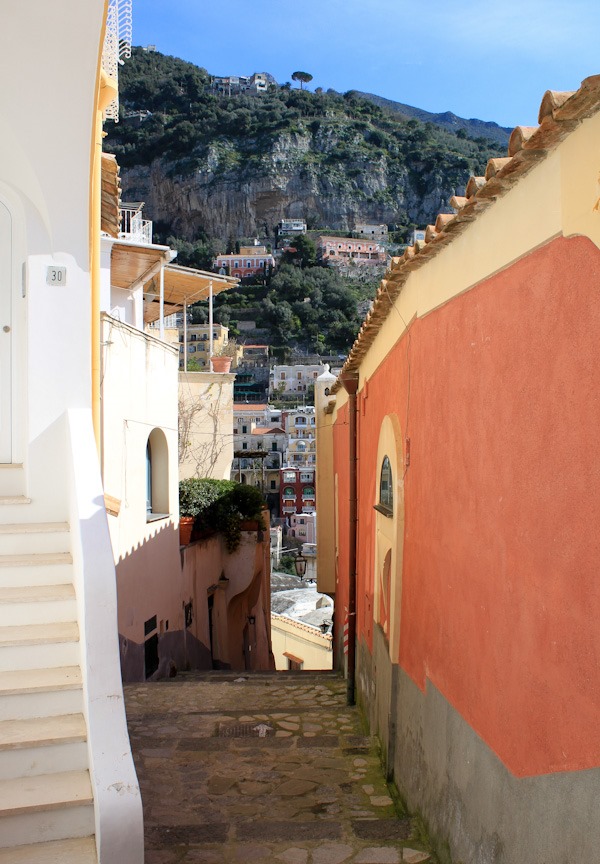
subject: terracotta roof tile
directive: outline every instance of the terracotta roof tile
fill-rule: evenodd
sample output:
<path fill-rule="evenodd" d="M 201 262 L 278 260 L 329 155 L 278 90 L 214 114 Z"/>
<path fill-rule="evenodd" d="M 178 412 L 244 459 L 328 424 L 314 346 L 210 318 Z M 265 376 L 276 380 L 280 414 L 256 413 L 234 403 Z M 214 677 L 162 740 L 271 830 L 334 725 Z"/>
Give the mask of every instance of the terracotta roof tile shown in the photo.
<path fill-rule="evenodd" d="M 576 91 L 555 91 L 547 90 L 542 99 L 538 116 L 538 123 L 541 124 L 545 117 L 550 116 L 554 117 L 554 111 L 562 106 Z"/>
<path fill-rule="evenodd" d="M 458 196 L 454 195 L 456 196 L 452 196 L 449 203 L 451 208 L 457 211 L 461 210 L 467 203 L 468 200 L 466 196 Z"/>
<path fill-rule="evenodd" d="M 492 178 L 511 161 L 511 157 L 503 157 L 501 158 L 493 158 L 488 161 L 485 174 L 486 181 L 488 181 Z"/>
<path fill-rule="evenodd" d="M 101 231 L 113 237 L 117 238 L 120 228 L 120 218 L 121 186 L 119 172 L 119 167 L 113 154 L 102 153 L 101 162 Z"/>
<path fill-rule="evenodd" d="M 466 189 L 466 196 L 468 200 L 475 195 L 486 183 L 486 176 L 471 176 L 468 182 Z"/>
<path fill-rule="evenodd" d="M 508 153 L 509 157 L 515 156 L 523 147 L 526 143 L 540 127 L 516 126 L 510 136 L 508 147 Z"/>
<path fill-rule="evenodd" d="M 511 134 L 507 157 L 488 160 L 485 177 L 470 177 L 465 196 L 452 196 L 449 206 L 457 212 L 453 214 L 439 214 L 434 225 L 428 225 L 424 241 L 419 241 L 407 248 L 401 258 L 394 258 L 379 287 L 372 307 L 364 321 L 341 372 L 331 389 L 332 394 L 341 388 L 341 374 L 355 373 L 410 273 L 438 253 L 484 211 L 494 203 L 495 199 L 502 196 L 577 127 L 582 121 L 600 110 L 600 74 L 584 79 L 579 90 L 571 92 L 545 91 L 539 111 L 540 125 L 536 127 L 517 126 Z"/>

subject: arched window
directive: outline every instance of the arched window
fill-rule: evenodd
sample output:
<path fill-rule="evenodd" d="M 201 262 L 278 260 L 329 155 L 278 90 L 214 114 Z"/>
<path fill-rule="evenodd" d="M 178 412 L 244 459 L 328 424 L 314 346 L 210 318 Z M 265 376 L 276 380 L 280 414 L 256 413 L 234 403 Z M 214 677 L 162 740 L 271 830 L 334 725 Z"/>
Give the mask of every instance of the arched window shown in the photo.
<path fill-rule="evenodd" d="M 153 521 L 158 519 L 165 518 L 169 515 L 168 446 L 164 431 L 155 427 L 149 435 L 146 448 L 146 507 L 147 521 Z"/>
<path fill-rule="evenodd" d="M 379 490 L 379 503 L 375 505 L 377 510 L 387 516 L 393 516 L 393 481 L 391 465 L 388 457 L 384 456 L 381 468 Z"/>

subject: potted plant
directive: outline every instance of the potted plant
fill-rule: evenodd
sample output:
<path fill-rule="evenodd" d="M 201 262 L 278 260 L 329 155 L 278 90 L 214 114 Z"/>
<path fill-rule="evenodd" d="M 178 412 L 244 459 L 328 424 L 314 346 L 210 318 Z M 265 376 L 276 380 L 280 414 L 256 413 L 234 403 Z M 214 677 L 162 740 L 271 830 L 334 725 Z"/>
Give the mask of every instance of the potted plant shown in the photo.
<path fill-rule="evenodd" d="M 232 488 L 216 501 L 209 509 L 207 516 L 215 528 L 223 535 L 228 552 L 234 552 L 240 544 L 242 530 L 265 530 L 262 513 L 266 505 L 265 499 L 259 489 L 244 484 L 234 483 Z"/>
<path fill-rule="evenodd" d="M 179 482 L 180 539 L 180 545 L 188 545 L 190 541 L 197 522 L 201 516 L 210 506 L 229 486 L 233 485 L 232 481 L 222 481 L 203 478 L 187 478 Z"/>
<path fill-rule="evenodd" d="M 221 346 L 210 358 L 213 372 L 222 373 L 229 373 L 231 368 L 232 363 L 237 354 L 237 345 L 236 341 L 232 339 Z"/>

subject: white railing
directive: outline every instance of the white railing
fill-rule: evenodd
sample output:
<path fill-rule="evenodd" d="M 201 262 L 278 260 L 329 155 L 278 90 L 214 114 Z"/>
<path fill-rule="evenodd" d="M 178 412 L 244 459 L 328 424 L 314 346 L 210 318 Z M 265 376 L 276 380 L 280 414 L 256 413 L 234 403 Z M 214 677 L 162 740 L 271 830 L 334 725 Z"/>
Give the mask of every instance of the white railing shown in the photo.
<path fill-rule="evenodd" d="M 132 0 L 109 0 L 105 37 L 102 58 L 102 66 L 106 74 L 118 81 L 118 67 L 123 61 L 131 56 L 132 30 Z M 119 105 L 118 97 L 105 109 L 105 118 L 118 122 L 119 116 Z"/>
<path fill-rule="evenodd" d="M 152 221 L 143 218 L 141 210 L 136 211 L 128 208 L 120 208 L 120 222 L 121 230 L 118 238 L 131 240 L 146 245 L 152 244 L 153 225 Z"/>

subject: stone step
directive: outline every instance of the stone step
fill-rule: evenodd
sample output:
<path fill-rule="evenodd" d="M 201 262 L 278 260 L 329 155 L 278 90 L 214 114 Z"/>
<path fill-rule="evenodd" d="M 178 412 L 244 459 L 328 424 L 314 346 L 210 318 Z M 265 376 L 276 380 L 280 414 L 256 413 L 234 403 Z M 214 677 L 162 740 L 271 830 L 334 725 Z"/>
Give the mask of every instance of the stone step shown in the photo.
<path fill-rule="evenodd" d="M 0 755 L 3 751 L 23 748 L 40 747 L 64 743 L 85 741 L 87 732 L 84 718 L 82 714 L 70 714 L 48 717 L 6 720 L 0 722 Z"/>
<path fill-rule="evenodd" d="M 23 567 L 34 567 L 51 566 L 59 564 L 72 563 L 72 558 L 70 552 L 48 552 L 50 553 L 16 554 L 5 554 L 0 555 L 0 567 L 12 568 Z"/>
<path fill-rule="evenodd" d="M 93 797 L 88 771 L 74 771 L 0 780 L 0 848 L 27 844 L 33 836 L 40 841 L 58 840 L 76 837 L 90 837 L 94 831 L 94 820 Z"/>
<path fill-rule="evenodd" d="M 71 666 L 79 665 L 80 660 L 79 639 L 79 632 L 77 624 L 73 622 L 65 623 L 36 624 L 4 627 L 0 627 L 0 672 L 33 669 L 38 669 L 44 666 L 48 667 Z"/>
<path fill-rule="evenodd" d="M 18 672 L 8 671 L 0 673 L 0 698 L 6 696 L 15 696 L 27 694 L 48 693 L 57 691 L 80 690 L 82 684 L 81 671 L 78 666 L 68 666 L 70 667 L 33 669 Z"/>
<path fill-rule="evenodd" d="M 21 496 L 25 489 L 25 476 L 22 464 L 10 463 L 0 463 L 0 493 L 4 496 Z"/>
<path fill-rule="evenodd" d="M 77 714 L 82 710 L 83 700 L 83 691 L 81 686 L 63 687 L 38 691 L 7 692 L 3 690 L 2 680 L 4 675 L 23 675 L 27 672 L 0 672 L 0 722 L 6 720 L 29 719 L 35 717 L 54 717 L 59 714 Z M 52 668 L 47 672 L 54 672 Z"/>
<path fill-rule="evenodd" d="M 59 584 L 57 585 L 0 587 L 0 627 L 24 624 L 38 624 L 46 622 L 66 622 L 76 620 L 77 614 L 75 592 L 72 584 Z"/>
<path fill-rule="evenodd" d="M 0 555 L 22 554 L 25 550 L 28 554 L 34 553 L 69 552 L 70 535 L 68 523 L 64 522 L 54 522 L 34 523 L 25 522 L 0 525 Z"/>
<path fill-rule="evenodd" d="M 56 770 L 58 765 L 62 771 L 84 771 L 88 768 L 89 762 L 88 746 L 86 741 L 75 741 L 63 743 L 50 744 L 43 746 L 36 745 L 0 751 L 0 781 L 4 780 L 50 774 Z"/>
<path fill-rule="evenodd" d="M 96 846 L 93 836 L 75 839 L 55 841 L 15 847 L 8 849 L 0 849 L 0 864 L 97 864 Z"/>

